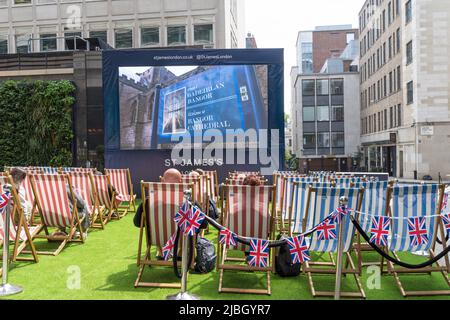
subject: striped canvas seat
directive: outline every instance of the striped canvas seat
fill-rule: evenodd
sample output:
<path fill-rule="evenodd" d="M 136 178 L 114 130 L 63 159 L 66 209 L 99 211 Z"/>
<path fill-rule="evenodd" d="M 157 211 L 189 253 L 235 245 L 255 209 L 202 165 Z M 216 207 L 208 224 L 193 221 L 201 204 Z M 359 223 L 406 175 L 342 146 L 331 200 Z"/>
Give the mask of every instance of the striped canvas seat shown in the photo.
<path fill-rule="evenodd" d="M 94 168 L 90 168 L 74 167 L 64 167 L 60 169 L 62 170 L 60 171 L 67 173 L 75 172 L 78 173 L 89 173 L 94 172 Z"/>
<path fill-rule="evenodd" d="M 434 236 L 436 231 L 436 220 L 437 206 L 439 195 L 439 185 L 410 185 L 408 186 L 397 186 L 392 188 L 391 223 L 391 227 L 392 237 L 390 243 L 390 250 L 395 251 L 406 251 L 410 252 L 421 251 L 426 251 L 430 249 L 433 243 Z M 409 236 L 408 227 L 408 222 L 407 218 L 412 218 L 415 217 L 425 217 L 426 223 L 427 235 L 429 240 L 427 244 L 417 245 L 412 244 Z"/>
<path fill-rule="evenodd" d="M 200 176 L 196 176 L 184 175 L 182 177 L 182 183 L 185 184 L 193 184 L 194 186 L 193 196 L 194 196 L 196 201 L 199 203 L 203 203 L 202 188 L 203 184 L 201 183 L 202 179 Z"/>
<path fill-rule="evenodd" d="M 110 209 L 112 204 L 111 201 L 110 189 L 109 178 L 107 175 L 93 175 L 93 179 L 96 190 L 98 196 L 99 204 L 100 206 L 104 206 L 109 209 Z"/>
<path fill-rule="evenodd" d="M 41 171 L 46 174 L 56 174 L 58 173 L 58 169 L 53 167 L 45 166 L 35 166 L 33 167 L 29 167 L 27 168 L 31 171 Z"/>
<path fill-rule="evenodd" d="M 204 171 L 204 172 L 207 177 L 207 195 L 216 202 L 218 199 L 218 188 L 217 171 Z"/>
<path fill-rule="evenodd" d="M 15 241 L 17 236 L 17 229 L 15 224 L 11 221 L 10 222 L 10 235 L 9 237 L 10 241 Z M 3 241 L 5 236 L 4 231 L 5 224 L 4 215 L 0 215 L 0 241 Z M 28 239 L 25 230 L 22 228 L 19 239 L 21 241 L 25 241 Z M 30 226 L 28 228 L 31 234 L 34 234 L 39 228 L 40 230 L 40 226 Z"/>
<path fill-rule="evenodd" d="M 81 198 L 85 201 L 87 210 L 90 215 L 92 215 L 94 211 L 94 206 L 95 204 L 93 200 L 93 192 L 91 183 L 89 173 L 74 172 L 70 172 L 69 175 L 72 185 L 74 192 L 78 193 Z"/>
<path fill-rule="evenodd" d="M 353 188 L 334 188 L 320 187 L 310 189 L 312 192 L 309 209 L 307 213 L 307 225 L 309 230 L 321 223 L 326 217 L 339 207 L 339 201 L 341 197 L 348 197 L 348 208 L 355 210 L 359 207 L 358 199 L 361 195 L 362 190 Z M 336 252 L 338 245 L 338 239 L 324 240 L 319 240 L 317 231 L 311 235 L 310 249 L 311 251 L 322 252 Z M 344 248 L 344 252 L 349 252 L 352 247 L 353 238 L 355 233 L 354 227 L 349 218 L 346 221 L 343 234 L 345 235 Z"/>
<path fill-rule="evenodd" d="M 272 190 L 272 186 L 259 186 L 255 187 L 247 186 L 227 186 L 228 204 L 226 222 L 226 227 L 238 234 L 245 237 L 267 239 L 271 230 L 271 221 L 270 202 Z M 237 249 L 242 250 L 247 249 L 243 244 L 238 244 Z"/>
<path fill-rule="evenodd" d="M 281 208 L 281 215 L 283 219 L 288 219 L 288 216 L 291 209 L 293 190 L 294 183 L 299 182 L 303 182 L 310 183 L 314 182 L 314 179 L 308 177 L 298 176 L 285 176 L 283 177 L 282 178 L 282 182 L 283 196 Z"/>
<path fill-rule="evenodd" d="M 105 174 L 109 174 L 111 184 L 115 188 L 117 192 L 123 196 L 123 201 L 128 202 L 133 201 L 135 196 L 131 191 L 132 186 L 130 186 L 131 181 L 130 183 L 129 169 L 105 169 Z"/>

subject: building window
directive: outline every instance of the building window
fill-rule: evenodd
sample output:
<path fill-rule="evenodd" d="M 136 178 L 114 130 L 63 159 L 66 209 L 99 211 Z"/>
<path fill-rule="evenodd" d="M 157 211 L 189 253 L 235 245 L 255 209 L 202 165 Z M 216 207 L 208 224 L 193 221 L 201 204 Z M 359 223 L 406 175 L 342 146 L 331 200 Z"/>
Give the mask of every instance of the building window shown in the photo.
<path fill-rule="evenodd" d="M 53 51 L 57 50 L 57 43 L 56 34 L 41 34 L 40 37 L 40 51 Z"/>
<path fill-rule="evenodd" d="M 408 24 L 412 19 L 412 1 L 410 0 L 406 2 L 405 7 L 405 14 L 406 24 Z"/>
<path fill-rule="evenodd" d="M 169 46 L 185 45 L 186 43 L 186 27 L 184 26 L 171 26 L 167 27 L 167 42 Z"/>
<path fill-rule="evenodd" d="M 346 35 L 346 39 L 348 45 L 351 41 L 355 40 L 355 34 L 353 33 L 347 33 Z"/>
<path fill-rule="evenodd" d="M 317 143 L 319 148 L 329 148 L 330 146 L 330 133 L 328 132 L 317 133 Z"/>
<path fill-rule="evenodd" d="M 303 122 L 314 122 L 315 120 L 315 108 L 313 107 L 303 107 Z"/>
<path fill-rule="evenodd" d="M 315 134 L 305 133 L 303 135 L 303 148 L 306 149 L 315 149 L 316 147 L 316 138 Z"/>
<path fill-rule="evenodd" d="M 211 24 L 207 24 L 203 25 L 194 25 L 194 42 L 195 44 L 204 45 L 209 45 L 214 43 L 213 30 L 213 25 Z"/>
<path fill-rule="evenodd" d="M 401 41 L 400 28 L 398 28 L 396 32 L 396 47 L 397 53 L 400 52 L 401 46 Z"/>
<path fill-rule="evenodd" d="M 334 121 L 344 121 L 344 106 L 332 106 L 332 111 L 331 116 L 332 114 L 331 120 Z"/>
<path fill-rule="evenodd" d="M 329 121 L 330 119 L 329 111 L 329 107 L 327 106 L 318 106 L 317 109 L 317 121 L 323 122 L 325 121 Z"/>
<path fill-rule="evenodd" d="M 407 43 L 406 48 L 406 55 L 407 65 L 411 64 L 413 60 L 413 46 L 412 41 L 411 41 Z"/>
<path fill-rule="evenodd" d="M 327 80 L 318 80 L 317 79 L 316 84 L 317 95 L 329 95 L 329 81 Z"/>
<path fill-rule="evenodd" d="M 8 35 L 0 35 L 0 54 L 7 54 L 8 52 Z"/>
<path fill-rule="evenodd" d="M 400 66 L 398 66 L 397 69 L 397 90 L 401 90 L 401 79 Z"/>
<path fill-rule="evenodd" d="M 302 73 L 313 73 L 313 50 L 312 43 L 308 42 L 303 42 L 305 43 L 301 43 L 302 65 Z"/>
<path fill-rule="evenodd" d="M 332 79 L 331 82 L 331 94 L 334 95 L 343 95 L 344 93 L 344 80 L 342 79 Z"/>
<path fill-rule="evenodd" d="M 26 35 L 16 35 L 16 52 L 19 53 L 28 53 L 29 45 L 29 40 L 31 37 L 30 33 Z"/>
<path fill-rule="evenodd" d="M 107 31 L 105 30 L 98 30 L 96 31 L 90 31 L 89 36 L 92 38 L 97 38 L 105 42 L 105 43 L 109 42 L 107 40 Z"/>
<path fill-rule="evenodd" d="M 141 47 L 152 46 L 156 46 L 160 44 L 160 40 L 159 27 L 142 27 L 141 30 Z"/>
<path fill-rule="evenodd" d="M 14 5 L 25 4 L 31 4 L 32 1 L 30 0 L 14 0 L 13 3 L 14 1 Z"/>
<path fill-rule="evenodd" d="M 315 94 L 315 81 L 313 80 L 303 80 L 302 83 L 302 95 L 305 96 L 314 96 Z"/>
<path fill-rule="evenodd" d="M 402 125 L 402 117 L 401 104 L 399 104 L 397 108 L 397 124 L 400 128 Z"/>
<path fill-rule="evenodd" d="M 407 83 L 407 104 L 410 104 L 414 102 L 414 96 L 413 81 L 411 81 Z"/>
<path fill-rule="evenodd" d="M 332 147 L 335 148 L 344 148 L 345 146 L 345 137 L 344 133 L 338 132 L 340 133 L 333 133 L 331 134 L 332 140 Z"/>
<path fill-rule="evenodd" d="M 132 29 L 116 29 L 115 31 L 114 29 L 115 37 L 115 48 L 119 49 L 124 48 L 132 48 L 133 46 L 133 34 Z"/>

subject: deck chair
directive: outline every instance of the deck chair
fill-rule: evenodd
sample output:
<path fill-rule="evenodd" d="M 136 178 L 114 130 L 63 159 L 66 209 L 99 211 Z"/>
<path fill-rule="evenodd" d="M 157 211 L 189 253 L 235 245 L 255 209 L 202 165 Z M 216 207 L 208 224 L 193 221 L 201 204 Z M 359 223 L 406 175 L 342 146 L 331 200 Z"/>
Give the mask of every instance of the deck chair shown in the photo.
<path fill-rule="evenodd" d="M 275 188 L 272 186 L 244 186 L 226 185 L 224 191 L 226 195 L 226 203 L 223 211 L 223 225 L 230 230 L 239 235 L 245 237 L 272 240 L 274 237 L 274 206 L 270 207 L 270 202 L 275 196 Z M 219 292 L 236 293 L 263 294 L 271 295 L 270 273 L 273 269 L 272 265 L 273 259 L 269 251 L 269 259 L 267 267 L 253 267 L 249 266 L 245 263 L 245 259 L 228 257 L 229 250 L 234 250 L 245 251 L 249 247 L 238 243 L 236 247 L 229 247 L 219 244 L 218 249 L 218 263 L 217 268 L 219 271 Z M 224 287 L 223 283 L 225 271 L 262 272 L 266 274 L 266 289 L 232 288 Z M 272 249 L 272 255 L 276 252 Z"/>
<path fill-rule="evenodd" d="M 47 255 L 58 255 L 69 242 L 79 242 L 84 243 L 83 233 L 81 226 L 82 219 L 79 217 L 72 186 L 70 180 L 67 175 L 53 174 L 35 174 L 31 176 L 31 183 L 38 210 L 43 226 L 44 235 L 39 234 L 35 238 L 43 238 L 49 241 L 56 241 L 61 243 L 55 251 L 37 251 L 38 254 Z M 64 236 L 55 236 L 50 233 L 50 228 L 62 228 L 68 228 L 68 234 Z M 69 186 L 70 196 L 67 193 L 67 185 Z M 70 209 L 69 202 L 72 202 L 72 212 Z M 74 234 L 78 231 L 78 237 Z"/>
<path fill-rule="evenodd" d="M 97 196 L 99 206 L 104 208 L 103 214 L 104 220 L 104 224 L 107 224 L 111 219 L 112 221 L 112 216 L 115 210 L 116 210 L 115 206 L 115 202 L 112 200 L 115 198 L 115 194 L 111 186 L 110 180 L 108 175 L 98 175 L 94 174 L 92 177 L 95 189 L 95 193 Z"/>
<path fill-rule="evenodd" d="M 313 188 L 309 187 L 308 192 L 305 210 L 305 218 L 307 222 L 307 228 L 304 232 L 313 228 L 318 225 L 339 206 L 339 201 L 341 197 L 348 197 L 348 207 L 359 212 L 364 192 L 364 189 L 348 188 L 335 187 L 337 188 L 321 187 Z M 349 218 L 346 218 L 343 235 L 344 239 L 343 259 L 346 258 L 350 267 L 343 268 L 342 273 L 344 275 L 353 274 L 358 290 L 350 292 L 341 292 L 341 297 L 360 298 L 365 298 L 366 296 L 359 276 L 359 272 L 352 259 L 351 253 L 353 241 L 355 233 L 355 229 Z M 303 263 L 303 271 L 307 274 L 311 292 L 314 297 L 334 297 L 335 291 L 317 291 L 315 285 L 313 275 L 321 274 L 324 275 L 336 274 L 337 270 L 334 261 L 328 262 L 311 261 Z M 311 235 L 309 248 L 310 252 L 323 253 L 336 253 L 338 248 L 338 225 L 336 225 L 336 239 L 332 239 L 324 240 L 320 238 L 320 234 L 316 231 Z"/>
<path fill-rule="evenodd" d="M 389 187 L 388 197 L 388 201 L 393 201 L 388 213 L 391 218 L 391 239 L 389 244 L 389 251 L 399 260 L 397 252 L 407 252 L 428 251 L 432 259 L 435 255 L 436 240 L 438 236 L 442 239 L 445 239 L 445 232 L 440 213 L 445 186 L 441 185 L 410 185 L 408 186 L 401 186 Z M 444 266 L 438 262 L 433 266 L 413 270 L 399 267 L 388 261 L 387 266 L 389 274 L 393 275 L 398 288 L 404 297 L 411 296 L 425 296 L 450 295 L 450 290 L 435 290 L 409 291 L 405 289 L 399 275 L 402 274 L 420 274 L 429 275 L 434 272 L 441 273 L 448 287 L 450 286 L 450 281 L 448 275 L 450 271 L 450 264 L 448 254 L 444 259 Z M 419 243 L 414 243 L 410 237 L 408 227 L 408 218 L 417 218 L 424 218 L 426 230 L 427 242 Z M 423 230 L 421 225 L 415 225 L 416 230 Z M 444 240 L 442 244 L 444 250 L 448 247 Z"/>
<path fill-rule="evenodd" d="M 90 225 L 92 228 L 103 229 L 107 221 L 107 217 L 104 217 L 105 206 L 101 206 L 99 201 L 98 196 L 92 174 L 87 172 L 80 172 L 72 171 L 68 174 L 73 188 L 80 196 L 86 203 L 86 208 L 89 214 L 90 218 Z"/>
<path fill-rule="evenodd" d="M 161 266 L 174 268 L 172 260 L 168 261 L 162 261 L 152 257 L 151 247 L 163 248 L 172 235 L 176 233 L 177 229 L 174 219 L 175 215 L 179 210 L 184 201 L 184 191 L 189 189 L 193 190 L 194 184 L 146 183 L 148 182 L 141 182 L 141 190 L 142 198 L 148 200 L 150 204 L 150 212 L 147 212 L 147 206 L 143 204 L 143 212 L 141 219 L 138 246 L 137 264 L 139 268 L 138 275 L 134 287 L 141 287 L 174 288 L 180 288 L 180 282 L 172 283 L 150 282 L 144 282 L 141 280 L 146 266 L 153 267 Z M 145 234 L 145 244 L 144 255 L 142 255 L 142 248 L 144 240 L 144 232 Z M 178 245 L 181 246 L 181 240 Z"/>
<path fill-rule="evenodd" d="M 202 210 L 206 210 L 205 206 L 204 205 L 204 197 L 203 188 L 204 186 L 203 181 L 203 177 L 201 176 L 197 176 L 183 175 L 182 178 L 182 183 L 185 184 L 193 184 L 194 186 L 193 193 L 195 197 L 196 200 L 202 209 Z"/>
<path fill-rule="evenodd" d="M 207 177 L 207 193 L 208 197 L 216 202 L 218 202 L 219 198 L 219 188 L 217 171 L 213 170 L 215 171 L 204 171 L 204 173 Z"/>
<path fill-rule="evenodd" d="M 11 261 L 24 261 L 37 262 L 39 261 L 33 240 L 43 226 L 29 226 L 26 220 L 17 189 L 16 189 L 11 176 L 5 175 L 0 176 L 0 194 L 3 194 L 5 185 L 10 185 L 11 197 L 11 212 L 9 241 L 14 243 L 12 254 L 10 258 Z M 4 229 L 5 224 L 4 215 L 0 214 L 0 246 L 3 246 L 5 238 Z M 26 257 L 20 254 L 27 248 L 30 248 L 31 257 Z"/>
<path fill-rule="evenodd" d="M 123 200 L 125 204 L 119 205 L 117 209 L 119 213 L 120 211 L 119 217 L 125 216 L 131 208 L 131 205 L 133 205 L 133 210 L 136 211 L 136 196 L 133 191 L 133 187 L 130 170 L 128 169 L 105 169 L 105 174 L 109 175 L 111 184 L 115 188 L 117 193 L 123 196 Z"/>

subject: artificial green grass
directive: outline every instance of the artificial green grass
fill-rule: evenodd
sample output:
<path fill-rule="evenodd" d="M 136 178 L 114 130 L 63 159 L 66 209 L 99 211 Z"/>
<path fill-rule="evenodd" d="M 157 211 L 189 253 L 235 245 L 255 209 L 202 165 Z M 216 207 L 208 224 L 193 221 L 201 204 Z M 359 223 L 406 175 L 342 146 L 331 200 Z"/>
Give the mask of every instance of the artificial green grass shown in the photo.
<path fill-rule="evenodd" d="M 134 227 L 132 220 L 135 213 L 131 212 L 121 220 L 110 222 L 104 230 L 91 230 L 85 244 L 70 243 L 58 256 L 39 256 L 39 263 L 18 262 L 12 263 L 9 278 L 10 283 L 23 286 L 25 292 L 7 299 L 48 299 L 57 300 L 131 299 L 135 300 L 146 299 L 165 299 L 167 295 L 176 294 L 179 290 L 173 289 L 133 288 L 138 272 L 136 261 L 139 228 Z M 205 275 L 189 274 L 188 290 L 204 299 L 235 300 L 278 299 L 295 300 L 318 299 L 312 297 L 306 275 L 293 278 L 283 278 L 276 275 L 271 276 L 272 296 L 218 293 L 218 273 L 214 271 Z M 388 300 L 403 299 L 392 276 L 386 275 L 381 276 L 381 288 L 370 290 L 367 286 L 368 273 L 364 271 L 362 282 L 368 299 Z M 442 275 L 435 273 L 431 275 L 401 275 L 405 288 L 412 290 L 447 289 Z M 224 286 L 255 287 L 264 287 L 265 277 L 258 274 L 227 271 L 224 278 Z M 172 268 L 146 268 L 142 281 L 158 281 L 177 282 Z M 316 290 L 334 290 L 334 275 L 315 275 Z M 343 279 L 343 290 L 356 289 L 353 276 L 349 275 Z M 80 285 L 79 290 L 72 278 L 76 270 L 80 271 Z M 416 263 L 425 259 L 408 255 L 408 261 Z M 39 240 L 36 245 L 40 247 L 57 246 Z M 408 298 L 406 299 L 450 299 L 450 295 L 446 297 Z M 365 258 L 377 260 L 377 253 L 366 253 Z M 208 237 L 214 241 L 217 237 L 217 232 L 213 230 Z"/>

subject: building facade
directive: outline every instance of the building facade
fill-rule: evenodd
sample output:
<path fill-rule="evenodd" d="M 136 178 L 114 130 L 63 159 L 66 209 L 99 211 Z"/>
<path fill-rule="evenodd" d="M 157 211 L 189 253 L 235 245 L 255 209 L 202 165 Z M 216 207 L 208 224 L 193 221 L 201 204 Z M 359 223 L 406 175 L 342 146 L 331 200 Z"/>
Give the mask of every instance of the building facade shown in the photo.
<path fill-rule="evenodd" d="M 426 175 L 438 180 L 439 173 L 443 176 L 450 173 L 450 111 L 449 101 L 450 91 L 450 49 L 448 44 L 450 35 L 450 7 L 446 1 L 434 0 L 367 0 L 360 12 L 360 30 L 361 134 L 363 165 L 370 171 L 384 171 L 401 178 L 421 178 Z"/>
<path fill-rule="evenodd" d="M 95 37 L 99 38 L 115 48 L 141 48 L 200 45 L 210 48 L 230 48 L 245 47 L 244 19 L 244 5 L 242 1 L 234 0 L 69 0 L 0 0 L 0 53 L 15 53 L 53 51 L 61 51 L 67 49 L 67 39 Z"/>

